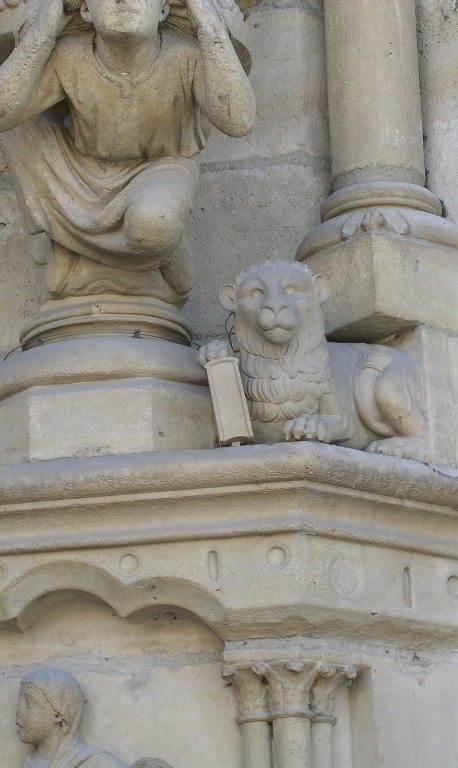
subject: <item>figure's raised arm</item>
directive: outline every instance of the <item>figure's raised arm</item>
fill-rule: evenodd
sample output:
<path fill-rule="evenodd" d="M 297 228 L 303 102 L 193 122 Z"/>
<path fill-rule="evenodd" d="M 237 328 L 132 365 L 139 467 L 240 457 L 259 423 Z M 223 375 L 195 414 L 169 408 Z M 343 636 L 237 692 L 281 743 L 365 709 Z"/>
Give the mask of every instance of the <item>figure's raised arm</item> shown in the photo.
<path fill-rule="evenodd" d="M 51 66 L 46 66 L 54 48 L 58 36 L 69 20 L 69 16 L 64 13 L 62 0 L 42 0 L 39 9 L 29 23 L 13 52 L 0 68 L 0 132 L 10 129 L 61 101 L 65 95 L 56 74 Z"/>
<path fill-rule="evenodd" d="M 213 0 L 187 0 L 187 6 L 195 25 L 202 56 L 202 60 L 198 67 L 194 83 L 195 98 L 213 125 L 226 134 L 235 137 L 246 135 L 253 129 L 255 117 L 255 100 L 252 88 L 234 49 L 223 19 Z"/>

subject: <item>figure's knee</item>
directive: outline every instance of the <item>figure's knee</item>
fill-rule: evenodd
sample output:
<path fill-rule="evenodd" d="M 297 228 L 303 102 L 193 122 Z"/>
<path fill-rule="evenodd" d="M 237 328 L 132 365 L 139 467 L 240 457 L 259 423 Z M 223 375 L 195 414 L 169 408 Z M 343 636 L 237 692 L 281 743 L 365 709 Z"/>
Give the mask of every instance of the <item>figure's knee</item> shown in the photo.
<path fill-rule="evenodd" d="M 172 252 L 179 247 L 183 239 L 185 228 L 184 218 L 174 205 L 168 204 L 166 200 L 157 201 L 145 194 L 133 200 L 126 213 L 125 222 L 126 235 L 130 245 L 135 250 L 153 252 L 159 255 Z"/>

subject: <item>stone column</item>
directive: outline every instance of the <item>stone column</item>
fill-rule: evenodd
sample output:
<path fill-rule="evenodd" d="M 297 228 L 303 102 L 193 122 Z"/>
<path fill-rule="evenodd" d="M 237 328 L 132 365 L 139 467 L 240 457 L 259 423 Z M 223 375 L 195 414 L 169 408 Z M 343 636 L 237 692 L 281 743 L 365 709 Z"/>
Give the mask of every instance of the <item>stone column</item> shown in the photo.
<path fill-rule="evenodd" d="M 269 716 L 267 709 L 267 687 L 262 676 L 262 672 L 257 665 L 236 664 L 226 666 L 223 673 L 224 678 L 234 686 L 239 709 L 238 722 L 241 730 L 242 748 L 242 760 L 243 768 L 271 768 L 272 763 L 271 752 L 271 742 Z"/>
<path fill-rule="evenodd" d="M 404 182 L 423 186 L 425 177 L 415 11 L 415 0 L 387 0 L 382 4 L 358 0 L 324 0 L 330 130 L 334 190 L 375 181 Z"/>
<path fill-rule="evenodd" d="M 427 289 L 438 269 L 433 257 L 424 250 L 419 263 L 418 254 L 412 252 L 412 240 L 423 242 L 431 251 L 431 243 L 458 249 L 458 228 L 442 218 L 442 206 L 438 198 L 424 187 L 425 173 L 415 9 L 415 0 L 386 0 L 382 6 L 362 0 L 324 0 L 333 191 L 322 207 L 322 224 L 312 230 L 300 246 L 296 258 L 300 260 L 310 259 L 310 267 L 333 278 L 333 304 L 328 303 L 327 330 L 339 338 L 359 341 L 376 339 L 423 322 L 455 330 L 458 325 L 452 295 L 458 284 L 458 277 L 451 267 L 445 283 L 451 293 L 440 305 L 445 308 L 439 321 L 436 302 Z M 373 240 L 381 235 L 398 239 L 388 255 L 385 242 Z M 352 289 L 349 301 L 349 279 Z"/>
<path fill-rule="evenodd" d="M 367 217 L 367 209 L 379 207 L 418 211 L 441 217 L 442 207 L 437 197 L 424 187 L 425 171 L 415 9 L 415 0 L 386 0 L 382 7 L 366 0 L 324 0 L 329 113 L 333 192 L 322 207 L 322 222 L 338 219 L 335 224 L 312 232 L 299 249 L 298 258 L 305 258 L 330 245 L 370 229 L 384 228 L 405 236 L 410 230 L 409 220 L 390 211 Z M 340 222 L 341 215 L 357 212 L 349 221 Z"/>
<path fill-rule="evenodd" d="M 415 0 L 386 0 L 382 7 L 366 0 L 324 0 L 329 112 L 333 185 L 334 193 L 323 205 L 322 216 L 324 221 L 346 212 L 375 205 L 403 206 L 440 215 L 442 210 L 439 200 L 424 188 L 425 172 L 415 9 Z"/>
<path fill-rule="evenodd" d="M 274 768 L 312 768 L 311 757 L 311 721 L 314 715 L 310 705 L 310 692 L 319 672 L 320 664 L 299 659 L 293 659 L 256 665 L 258 670 L 268 682 L 269 690 L 270 717 L 273 724 L 273 760 Z"/>
<path fill-rule="evenodd" d="M 450 409 L 439 407 L 435 379 L 438 369 L 443 382 L 441 400 L 454 402 L 452 411 L 456 410 L 458 385 L 451 352 L 445 351 L 433 367 L 428 363 L 438 335 L 444 347 L 458 338 L 458 315 L 456 311 L 456 297 L 458 290 L 458 226 L 443 216 L 442 205 L 438 197 L 426 188 L 415 8 L 415 0 L 385 0 L 382 4 L 365 0 L 324 0 L 333 192 L 322 206 L 321 223 L 310 232 L 299 247 L 296 258 L 307 262 L 314 272 L 322 273 L 329 281 L 331 298 L 324 306 L 326 333 L 336 341 L 389 341 L 413 350 L 423 364 L 432 461 L 453 464 L 458 463 L 458 432 L 449 437 Z M 414 339 L 411 329 L 419 329 Z"/>
<path fill-rule="evenodd" d="M 312 707 L 314 714 L 312 729 L 312 748 L 313 768 L 332 768 L 333 764 L 332 751 L 332 730 L 337 721 L 334 712 L 334 703 L 337 690 L 342 686 L 357 678 L 357 668 L 352 665 L 341 666 L 329 664 L 323 666 L 312 690 Z"/>

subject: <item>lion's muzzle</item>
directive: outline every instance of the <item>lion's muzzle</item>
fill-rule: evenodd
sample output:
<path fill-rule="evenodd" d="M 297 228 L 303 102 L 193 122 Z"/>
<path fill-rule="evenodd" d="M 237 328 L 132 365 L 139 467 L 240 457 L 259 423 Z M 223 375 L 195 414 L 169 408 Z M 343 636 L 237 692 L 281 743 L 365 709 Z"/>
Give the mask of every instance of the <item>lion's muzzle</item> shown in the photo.
<path fill-rule="evenodd" d="M 271 331 L 277 328 L 288 331 L 292 331 L 297 327 L 298 319 L 295 311 L 288 307 L 282 308 L 277 312 L 268 307 L 264 307 L 260 311 L 257 318 L 257 325 L 260 330 L 265 331 Z"/>

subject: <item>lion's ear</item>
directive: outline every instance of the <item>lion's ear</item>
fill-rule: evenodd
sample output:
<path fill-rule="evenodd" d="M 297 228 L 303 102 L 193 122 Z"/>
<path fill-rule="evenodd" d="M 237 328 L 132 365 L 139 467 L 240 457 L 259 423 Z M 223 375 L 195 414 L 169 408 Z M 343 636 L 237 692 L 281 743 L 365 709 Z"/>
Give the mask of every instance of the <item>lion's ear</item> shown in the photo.
<path fill-rule="evenodd" d="M 317 297 L 320 304 L 324 302 L 329 298 L 330 294 L 326 279 L 323 274 L 317 274 L 313 276 L 313 282 Z"/>
<path fill-rule="evenodd" d="M 220 290 L 219 294 L 219 298 L 220 302 L 224 309 L 231 312 L 235 310 L 235 288 L 233 284 L 224 284 Z"/>

